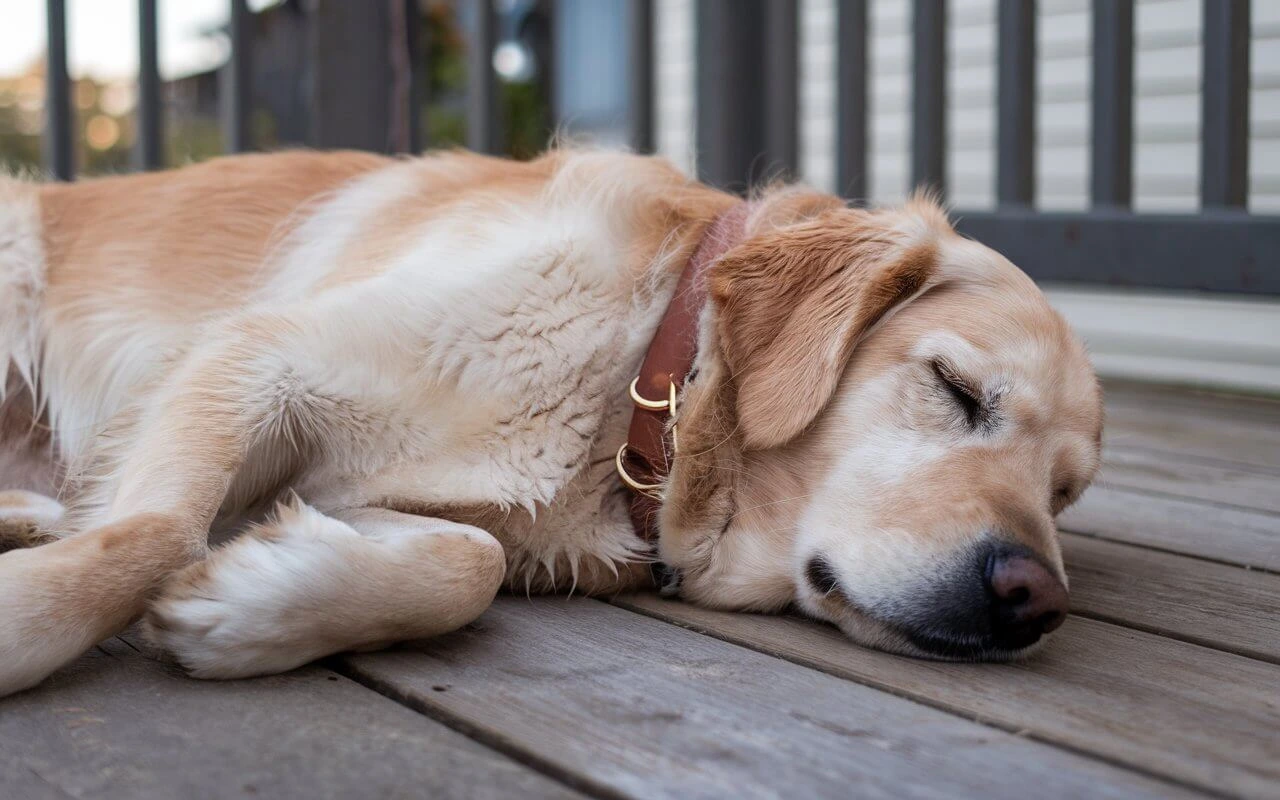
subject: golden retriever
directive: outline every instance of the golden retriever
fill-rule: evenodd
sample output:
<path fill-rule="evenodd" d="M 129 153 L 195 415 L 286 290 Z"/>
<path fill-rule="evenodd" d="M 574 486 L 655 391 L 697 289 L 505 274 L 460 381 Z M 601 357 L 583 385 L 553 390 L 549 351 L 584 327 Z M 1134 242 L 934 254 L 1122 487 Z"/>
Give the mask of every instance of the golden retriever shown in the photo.
<path fill-rule="evenodd" d="M 920 198 L 897 210 L 853 210 L 831 195 L 791 186 L 770 189 L 749 202 L 690 180 L 658 157 L 564 149 L 525 164 L 457 152 L 398 160 L 368 154 L 299 152 L 229 157 L 169 172 L 50 184 L 0 178 L 0 359 L 9 372 L 0 423 L 7 457 L 52 463 L 63 474 L 60 502 L 22 489 L 0 497 L 0 695 L 28 687 L 141 616 L 152 638 L 197 677 L 227 678 L 281 672 L 327 654 L 438 634 L 478 617 L 504 583 L 515 590 L 605 593 L 652 585 L 651 562 L 660 561 L 681 597 L 704 606 L 772 612 L 793 604 L 867 645 L 932 658 L 1001 659 L 1023 655 L 1066 615 L 1068 594 L 1053 518 L 1088 486 L 1099 463 L 1101 392 L 1082 346 L 1028 278 L 998 253 L 956 234 L 938 206 Z M 696 356 L 678 399 L 678 449 L 659 494 L 656 543 L 645 542 L 628 517 L 631 494 L 614 469 L 634 407 L 627 391 L 682 274 L 708 228 L 737 213 L 737 227 L 696 277 L 709 297 L 698 318 Z M 210 530 L 239 534 L 210 551 Z"/>

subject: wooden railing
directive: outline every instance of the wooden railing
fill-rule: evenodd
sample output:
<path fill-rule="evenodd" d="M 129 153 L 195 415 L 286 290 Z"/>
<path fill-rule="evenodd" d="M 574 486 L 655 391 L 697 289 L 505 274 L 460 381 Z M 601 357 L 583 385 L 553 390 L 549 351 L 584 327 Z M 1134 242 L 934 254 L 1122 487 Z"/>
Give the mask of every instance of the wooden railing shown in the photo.
<path fill-rule="evenodd" d="M 996 209 L 957 213 L 960 230 L 1002 251 L 1038 280 L 1280 295 L 1280 218 L 1247 213 L 1250 9 L 1249 0 L 1204 0 L 1200 213 L 1144 214 L 1132 209 L 1134 12 L 1132 0 L 1093 0 L 1091 209 L 1074 213 L 1035 210 L 1036 7 L 1032 0 L 998 0 Z M 798 172 L 797 0 L 697 0 L 697 161 L 700 178 L 736 191 L 747 189 L 754 175 Z M 313 144 L 414 152 L 423 146 L 415 112 L 423 92 L 405 63 L 421 56 L 415 0 L 308 0 L 315 61 L 310 82 Z M 946 195 L 947 20 L 945 0 L 913 0 L 911 182 Z M 838 0 L 836 173 L 839 188 L 856 203 L 868 192 L 868 88 L 869 0 Z M 469 148 L 496 153 L 502 146 L 497 80 L 491 63 L 498 23 L 491 0 L 458 0 L 471 11 L 467 129 Z M 47 166 L 58 179 L 73 177 L 70 96 L 66 64 L 65 0 L 48 0 Z M 653 0 L 628 0 L 630 75 L 630 135 L 636 150 L 654 149 Z M 162 166 L 160 92 L 157 68 L 156 0 L 139 0 L 140 46 L 137 166 L 148 169 Z M 229 0 L 232 52 L 225 72 L 223 113 L 228 150 L 250 150 L 250 16 L 243 0 Z M 542 0 L 553 14 L 556 0 Z"/>

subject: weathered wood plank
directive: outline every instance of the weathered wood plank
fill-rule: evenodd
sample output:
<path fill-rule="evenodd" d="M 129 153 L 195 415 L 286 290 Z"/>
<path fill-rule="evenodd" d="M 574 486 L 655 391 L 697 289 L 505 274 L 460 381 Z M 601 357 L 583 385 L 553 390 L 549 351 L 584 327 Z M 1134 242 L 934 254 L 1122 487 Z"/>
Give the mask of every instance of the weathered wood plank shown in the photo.
<path fill-rule="evenodd" d="M 856 647 L 832 627 L 793 618 L 713 612 L 643 594 L 616 598 L 618 604 L 770 654 L 1052 742 L 1201 787 L 1210 792 L 1274 798 L 1280 771 L 1280 668 L 1261 662 L 1093 620 L 1071 617 L 1048 647 L 1027 662 L 1016 664 L 949 664 L 903 658 Z M 1051 784 L 1039 783 L 1037 793 Z"/>
<path fill-rule="evenodd" d="M 1106 439 L 1109 444 L 1138 446 L 1160 451 L 1223 460 L 1241 465 L 1266 468 L 1273 474 L 1280 466 L 1280 403 L 1263 400 L 1196 393 L 1167 388 L 1108 384 L 1107 389 L 1106 414 Z"/>
<path fill-rule="evenodd" d="M 1280 664 L 1280 575 L 1250 570 L 1064 533 L 1061 538 L 1072 590 L 1072 608 L 1077 613 Z"/>
<path fill-rule="evenodd" d="M 526 758 L 578 776 L 586 788 L 637 797 L 834 797 L 975 796 L 1025 799 L 1027 786 L 1049 787 L 1050 795 L 1176 795 L 1178 788 L 880 692 L 702 636 L 592 600 L 500 598 L 472 628 L 404 650 L 343 657 L 347 672 L 360 680 L 526 753 Z"/>
<path fill-rule="evenodd" d="M 1166 411 L 1191 411 L 1195 417 L 1229 421 L 1236 423 L 1253 423 L 1264 426 L 1280 426 L 1280 399 L 1220 393 L 1121 380 L 1108 380 L 1104 386 L 1106 402 L 1109 406 L 1138 409 L 1154 409 Z"/>
<path fill-rule="evenodd" d="M 1268 473 L 1257 467 L 1242 468 L 1229 462 L 1212 461 L 1186 456 L 1172 456 L 1165 452 L 1121 446 L 1109 446 L 1104 449 L 1103 467 L 1096 482 L 1118 488 L 1133 488 L 1165 493 L 1217 503 L 1233 505 L 1280 513 L 1280 472 Z"/>
<path fill-rule="evenodd" d="M 251 796 L 325 798 L 444 797 L 580 797 L 561 785 L 449 729 L 327 670 L 309 667 L 283 676 L 235 682 L 201 682 L 145 657 L 116 638 L 35 689 L 0 702 L 0 795 L 10 798 L 77 797 L 168 800 Z"/>
<path fill-rule="evenodd" d="M 1212 505 L 1164 496 L 1156 496 L 1096 484 L 1086 492 L 1081 500 L 1059 518 L 1059 527 L 1063 530 L 1251 567 L 1280 571 L 1280 516 L 1267 512 Z"/>
<path fill-rule="evenodd" d="M 1280 469 L 1280 444 L 1259 428 L 1221 424 L 1202 424 L 1185 412 L 1142 411 L 1136 409 L 1121 411 L 1108 410 L 1104 441 L 1113 445 L 1141 447 L 1175 456 L 1189 456 L 1222 461 L 1244 469 L 1258 468 L 1271 475 Z"/>

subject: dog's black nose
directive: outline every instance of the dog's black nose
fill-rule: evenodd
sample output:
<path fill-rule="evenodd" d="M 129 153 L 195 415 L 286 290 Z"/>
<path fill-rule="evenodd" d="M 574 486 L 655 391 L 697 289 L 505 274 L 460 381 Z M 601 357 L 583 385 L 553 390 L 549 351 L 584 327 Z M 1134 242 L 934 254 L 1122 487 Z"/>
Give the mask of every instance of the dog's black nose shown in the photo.
<path fill-rule="evenodd" d="M 1068 612 L 1068 591 L 1060 580 L 1025 548 L 1007 545 L 995 545 L 988 553 L 984 576 L 990 604 L 992 634 L 997 641 L 1008 647 L 1024 647 L 1038 640 L 1042 634 L 1056 630 L 1063 622 Z"/>
<path fill-rule="evenodd" d="M 818 555 L 809 559 L 806 565 L 806 577 L 813 590 L 821 595 L 827 595 L 837 591 L 840 587 L 839 577 L 830 562 L 824 556 Z"/>

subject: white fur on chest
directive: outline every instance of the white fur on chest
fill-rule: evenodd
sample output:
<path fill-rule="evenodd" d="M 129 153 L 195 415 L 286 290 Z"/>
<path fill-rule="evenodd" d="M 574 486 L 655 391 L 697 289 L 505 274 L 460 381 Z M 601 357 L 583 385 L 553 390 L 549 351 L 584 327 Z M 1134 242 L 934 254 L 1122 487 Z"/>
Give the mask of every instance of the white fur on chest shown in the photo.
<path fill-rule="evenodd" d="M 341 422 L 326 426 L 324 458 L 309 465 L 296 488 L 320 508 L 359 505 L 397 496 L 430 505 L 523 508 L 538 522 L 521 526 L 520 540 L 540 563 L 551 553 L 585 549 L 623 558 L 634 543 L 624 504 L 607 498 L 618 487 L 609 465 L 631 415 L 625 392 L 669 297 L 674 275 L 655 290 L 622 263 L 629 244 L 610 229 L 605 209 L 570 203 L 553 206 L 513 205 L 479 219 L 466 208 L 429 223 L 383 275 L 364 282 L 326 290 L 302 306 L 297 390 L 324 401 Z M 569 541 L 600 536 L 610 541 Z"/>

